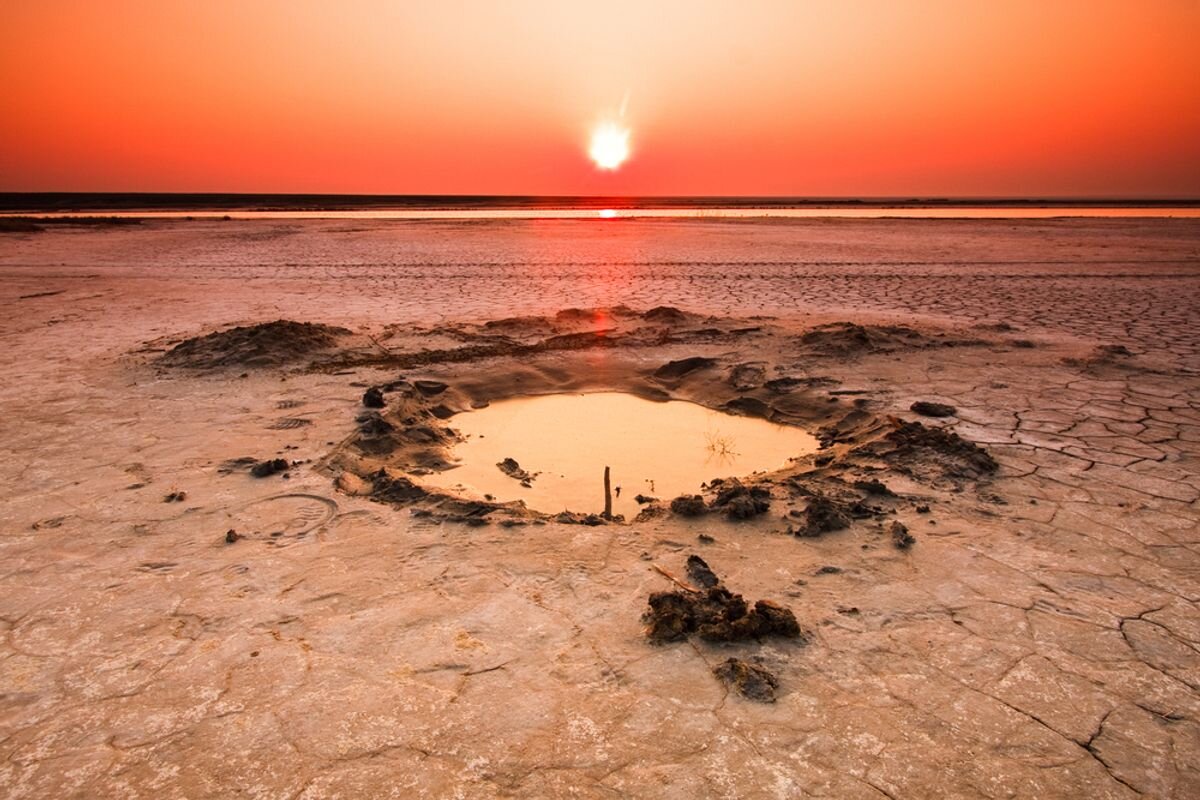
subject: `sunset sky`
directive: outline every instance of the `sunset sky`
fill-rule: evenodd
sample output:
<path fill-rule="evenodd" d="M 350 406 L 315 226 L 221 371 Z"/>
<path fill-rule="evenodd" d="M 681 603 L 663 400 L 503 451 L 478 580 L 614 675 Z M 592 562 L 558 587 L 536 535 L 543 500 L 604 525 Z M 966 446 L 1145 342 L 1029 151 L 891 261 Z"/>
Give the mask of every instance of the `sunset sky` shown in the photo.
<path fill-rule="evenodd" d="M 1200 3 L 1193 0 L 1000 0 L 651 2 L 647 0 L 368 1 L 234 0 L 17 0 L 5 3 L 0 37 L 0 190 L 851 196 L 1200 196 Z M 630 131 L 631 157 L 618 170 L 600 171 L 588 157 L 588 133 L 598 124 L 619 119 Z"/>

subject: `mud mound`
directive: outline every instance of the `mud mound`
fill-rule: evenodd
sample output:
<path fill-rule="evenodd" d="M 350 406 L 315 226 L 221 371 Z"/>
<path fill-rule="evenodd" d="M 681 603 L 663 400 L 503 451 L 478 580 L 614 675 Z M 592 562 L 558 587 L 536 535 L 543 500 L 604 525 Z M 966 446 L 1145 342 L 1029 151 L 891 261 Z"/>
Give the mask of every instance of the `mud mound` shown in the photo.
<path fill-rule="evenodd" d="M 369 408 L 384 408 L 386 404 L 382 390 L 378 387 L 371 387 L 366 390 L 361 401 L 363 406 Z"/>
<path fill-rule="evenodd" d="M 646 311 L 642 316 L 644 320 L 664 324 L 681 324 L 688 321 L 694 316 L 675 308 L 667 306 L 659 306 Z"/>
<path fill-rule="evenodd" d="M 802 635 L 794 614 L 790 610 L 766 600 L 759 600 L 751 607 L 742 596 L 731 592 L 722 585 L 703 559 L 693 555 L 688 558 L 689 574 L 714 583 L 704 590 L 692 589 L 681 591 L 652 593 L 648 599 L 649 609 L 642 618 L 648 626 L 646 634 L 654 643 L 682 640 L 693 634 L 710 641 L 733 641 L 772 636 L 796 638 Z"/>
<path fill-rule="evenodd" d="M 335 345 L 340 337 L 352 333 L 344 328 L 314 323 L 282 320 L 234 328 L 184 340 L 162 356 L 159 362 L 167 366 L 209 369 L 223 367 L 272 367 L 292 362 Z"/>
<path fill-rule="evenodd" d="M 800 336 L 799 341 L 814 353 L 835 356 L 848 356 L 870 353 L 891 352 L 897 350 L 936 347 L 961 346 L 983 344 L 981 340 L 949 338 L 945 334 L 929 335 L 905 326 L 866 326 L 845 322 L 836 322 L 815 327 Z"/>
<path fill-rule="evenodd" d="M 825 533 L 844 529 L 850 526 L 850 515 L 844 505 L 822 494 L 817 494 L 812 497 L 802 515 L 802 524 L 797 528 L 789 527 L 789 533 L 796 536 L 806 538 L 816 538 Z"/>
<path fill-rule="evenodd" d="M 771 497 L 770 490 L 763 486 L 747 486 L 734 478 L 732 479 L 716 479 L 710 483 L 710 488 L 716 488 L 717 495 L 709 506 L 712 510 L 721 512 L 731 519 L 747 519 L 769 511 Z"/>
<path fill-rule="evenodd" d="M 996 471 L 999 465 L 986 450 L 945 428 L 927 427 L 918 422 L 902 422 L 882 438 L 863 446 L 859 451 L 883 458 L 896 468 L 917 477 L 942 477 L 977 480 Z"/>
<path fill-rule="evenodd" d="M 702 514 L 707 510 L 703 497 L 699 495 L 680 495 L 672 500 L 670 504 L 670 509 L 673 513 L 681 516 L 690 517 L 698 516 Z"/>

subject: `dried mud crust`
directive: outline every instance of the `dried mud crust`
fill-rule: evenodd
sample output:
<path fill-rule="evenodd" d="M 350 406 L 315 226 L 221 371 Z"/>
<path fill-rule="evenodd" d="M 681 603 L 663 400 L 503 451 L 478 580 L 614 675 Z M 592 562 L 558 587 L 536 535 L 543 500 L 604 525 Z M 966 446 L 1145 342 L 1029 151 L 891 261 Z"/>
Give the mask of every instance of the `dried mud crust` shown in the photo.
<path fill-rule="evenodd" d="M 557 515 L 538 513 L 518 501 L 500 504 L 421 489 L 421 476 L 454 468 L 455 416 L 506 398 L 563 392 L 626 391 L 650 400 L 683 399 L 729 413 L 754 416 L 816 430 L 823 447 L 817 454 L 801 456 L 776 473 L 747 477 L 715 476 L 699 493 L 662 501 L 647 498 L 638 521 L 673 513 L 684 518 L 717 513 L 737 522 L 771 517 L 772 501 L 825 493 L 829 496 L 809 502 L 793 534 L 811 536 L 847 527 L 851 520 L 872 516 L 865 499 L 891 492 L 872 474 L 882 469 L 946 489 L 986 481 L 998 466 L 985 450 L 949 430 L 875 412 L 881 403 L 873 391 L 841 389 L 839 380 L 824 374 L 803 374 L 804 368 L 832 372 L 842 363 L 843 339 L 865 348 L 927 347 L 978 340 L 906 328 L 841 324 L 817 327 L 815 337 L 797 336 L 759 320 L 705 317 L 659 308 L 643 313 L 620 307 L 612 309 L 568 309 L 552 316 L 516 318 L 403 332 L 398 327 L 380 337 L 371 367 L 422 364 L 423 369 L 371 386 L 355 419 L 355 430 L 321 463 L 341 490 L 398 506 L 415 506 L 452 519 L 464 514 L 443 508 L 448 501 L 483 503 L 466 516 L 475 521 L 536 520 L 605 525 L 598 508 L 576 509 Z M 424 344 L 437 337 L 466 343 L 459 347 L 398 352 L 392 349 L 400 340 Z M 756 337 L 756 353 L 779 355 L 746 363 L 730 355 L 746 336 Z M 347 354 L 326 353 L 309 367 L 320 372 L 363 356 L 355 349 Z M 520 482 L 534 477 L 514 462 L 496 465 Z M 612 350 L 601 362 L 568 351 L 597 347 Z M 870 476 L 861 490 L 848 489 L 848 482 Z M 413 488 L 396 489 L 395 480 L 406 480 Z M 644 347 L 655 345 L 654 357 L 647 358 Z"/>
<path fill-rule="evenodd" d="M 184 340 L 157 359 L 163 366 L 202 369 L 212 369 L 226 367 L 271 367 L 294 363 L 311 356 L 317 352 L 333 348 L 345 337 L 352 333 L 348 329 L 329 325 L 280 319 L 270 322 L 246 326 L 240 326 Z"/>

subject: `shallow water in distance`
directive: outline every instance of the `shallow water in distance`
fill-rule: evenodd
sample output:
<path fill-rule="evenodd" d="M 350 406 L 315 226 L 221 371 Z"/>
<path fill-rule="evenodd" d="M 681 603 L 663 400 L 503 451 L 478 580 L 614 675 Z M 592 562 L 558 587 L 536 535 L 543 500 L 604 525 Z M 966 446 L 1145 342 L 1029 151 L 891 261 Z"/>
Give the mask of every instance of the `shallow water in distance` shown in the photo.
<path fill-rule="evenodd" d="M 701 483 L 719 477 L 738 477 L 785 467 L 790 459 L 816 451 L 817 439 L 802 429 L 753 418 L 733 416 L 685 401 L 654 402 L 621 392 L 581 394 L 556 394 L 501 401 L 486 408 L 454 416 L 451 425 L 467 438 L 454 449 L 461 467 L 424 478 L 424 483 L 481 498 L 488 493 L 501 501 L 523 500 L 531 508 L 550 514 L 565 510 L 596 514 L 604 508 L 603 471 L 609 465 L 614 493 L 614 513 L 632 519 L 640 509 L 634 498 L 641 493 L 668 501 L 679 494 L 699 492 Z M 506 458 L 515 459 L 523 470 L 535 475 L 528 488 L 496 466 Z"/>

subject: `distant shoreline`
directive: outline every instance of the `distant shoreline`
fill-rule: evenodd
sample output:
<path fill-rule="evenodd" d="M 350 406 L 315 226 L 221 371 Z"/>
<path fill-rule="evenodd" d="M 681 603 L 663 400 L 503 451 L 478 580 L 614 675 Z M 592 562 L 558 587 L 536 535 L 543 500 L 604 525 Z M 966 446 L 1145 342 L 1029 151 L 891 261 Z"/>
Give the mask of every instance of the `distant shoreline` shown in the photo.
<path fill-rule="evenodd" d="M 121 211 L 232 211 L 257 212 L 306 211 L 339 211 L 529 209 L 637 210 L 672 209 L 698 210 L 711 209 L 944 209 L 1001 208 L 1005 209 L 1106 208 L 1152 209 L 1161 208 L 1200 208 L 1200 198 L 971 198 L 907 197 L 875 198 L 768 197 L 705 197 L 667 196 L 643 197 L 485 195 L 434 195 L 165 193 L 38 193 L 0 192 L 0 213 L 91 213 Z"/>

